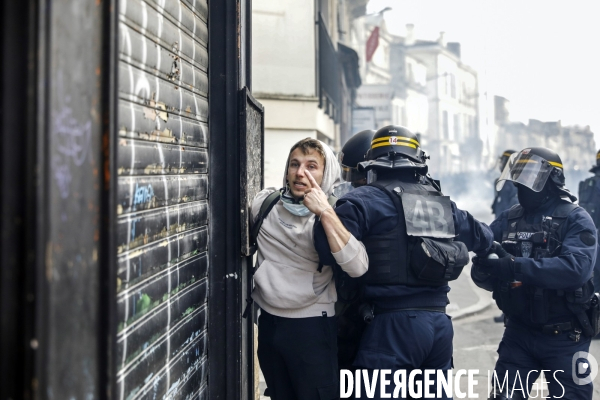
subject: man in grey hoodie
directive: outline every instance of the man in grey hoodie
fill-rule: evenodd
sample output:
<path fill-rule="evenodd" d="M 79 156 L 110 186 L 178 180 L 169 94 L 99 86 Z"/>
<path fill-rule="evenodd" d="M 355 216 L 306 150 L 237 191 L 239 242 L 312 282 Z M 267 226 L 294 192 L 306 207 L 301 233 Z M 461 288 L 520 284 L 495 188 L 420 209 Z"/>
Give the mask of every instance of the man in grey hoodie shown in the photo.
<path fill-rule="evenodd" d="M 362 276 L 368 269 L 368 259 L 363 245 L 348 232 L 331 209 L 327 199 L 340 179 L 340 167 L 331 149 L 319 140 L 307 138 L 295 144 L 290 151 L 284 174 L 284 189 L 279 200 L 263 221 L 257 238 L 258 250 L 257 257 L 258 267 L 254 275 L 255 288 L 251 296 L 261 309 L 259 320 L 258 359 L 268 387 L 267 394 L 274 400 L 335 399 L 339 397 L 335 312 L 334 307 L 337 298 L 331 265 L 321 265 L 313 241 L 313 228 L 317 217 L 322 220 L 333 257 L 343 270 L 353 277 Z M 252 218 L 255 223 L 263 202 L 277 188 L 266 188 L 256 196 L 252 205 Z"/>

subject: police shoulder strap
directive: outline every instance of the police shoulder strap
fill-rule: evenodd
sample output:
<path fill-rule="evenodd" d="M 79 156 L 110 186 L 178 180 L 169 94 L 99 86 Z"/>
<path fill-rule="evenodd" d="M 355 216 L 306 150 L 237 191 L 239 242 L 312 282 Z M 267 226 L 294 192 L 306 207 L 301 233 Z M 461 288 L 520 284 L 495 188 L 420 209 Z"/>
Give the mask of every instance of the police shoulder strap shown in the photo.
<path fill-rule="evenodd" d="M 410 185 L 413 187 L 399 187 L 397 180 L 392 182 L 388 182 L 384 184 L 380 182 L 373 182 L 368 185 L 371 186 L 376 187 L 384 191 L 390 193 L 392 192 L 398 195 L 404 193 L 421 195 L 430 196 L 443 196 L 443 193 L 436 188 L 436 187 L 432 185 L 433 190 L 419 189 L 415 188 L 418 184 Z"/>
<path fill-rule="evenodd" d="M 563 201 L 557 206 L 553 212 L 552 217 L 555 218 L 567 218 L 569 214 L 577 208 L 579 207 L 579 205 L 565 201 Z"/>
<path fill-rule="evenodd" d="M 441 188 L 441 185 L 440 180 L 433 179 L 430 175 L 429 173 L 425 175 L 425 179 L 431 184 L 434 189 L 435 189 L 443 195 Z"/>
<path fill-rule="evenodd" d="M 565 201 L 563 201 L 556 207 L 552 214 L 552 219 L 553 221 L 550 233 L 556 234 L 557 239 L 562 239 L 562 228 L 564 223 L 567 219 L 571 212 L 580 207 L 579 205 Z"/>

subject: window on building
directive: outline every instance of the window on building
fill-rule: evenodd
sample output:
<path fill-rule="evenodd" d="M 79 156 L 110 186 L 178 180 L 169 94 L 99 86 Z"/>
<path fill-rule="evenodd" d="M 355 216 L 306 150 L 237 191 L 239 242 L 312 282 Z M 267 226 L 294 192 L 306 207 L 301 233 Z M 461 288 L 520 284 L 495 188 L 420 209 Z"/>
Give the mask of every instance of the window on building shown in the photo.
<path fill-rule="evenodd" d="M 449 128 L 448 113 L 447 111 L 443 111 L 443 127 L 442 138 L 440 139 L 448 139 L 449 137 Z"/>
<path fill-rule="evenodd" d="M 454 74 L 452 73 L 446 73 L 445 86 L 445 94 L 453 98 L 456 98 L 457 93 L 456 92 L 456 79 Z"/>
<path fill-rule="evenodd" d="M 475 136 L 474 121 L 474 117 L 469 115 L 468 117 L 467 115 L 467 126 L 466 124 L 468 131 L 468 137 L 473 137 Z"/>
<path fill-rule="evenodd" d="M 454 124 L 453 125 L 454 134 L 455 138 L 458 142 L 460 142 L 462 138 L 461 135 L 460 116 L 460 114 L 455 114 L 453 120 Z"/>

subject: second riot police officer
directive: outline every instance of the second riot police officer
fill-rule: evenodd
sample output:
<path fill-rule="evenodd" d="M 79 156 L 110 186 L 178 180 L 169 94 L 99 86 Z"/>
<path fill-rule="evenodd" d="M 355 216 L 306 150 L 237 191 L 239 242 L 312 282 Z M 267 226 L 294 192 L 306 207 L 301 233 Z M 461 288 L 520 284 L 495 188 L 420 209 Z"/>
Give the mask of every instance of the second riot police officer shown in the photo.
<path fill-rule="evenodd" d="M 588 171 L 594 173 L 594 176 L 588 178 L 579 183 L 579 205 L 585 209 L 590 215 L 597 229 L 600 227 L 600 151 L 598 151 L 596 155 L 596 164 Z"/>
<path fill-rule="evenodd" d="M 592 384 L 587 379 L 589 364 L 586 358 L 591 338 L 597 329 L 598 315 L 591 276 L 596 254 L 596 230 L 588 213 L 572 202 L 577 199 L 566 190 L 562 161 L 556 153 L 546 148 L 532 147 L 512 155 L 498 183 L 499 189 L 502 185 L 514 182 L 517 186 L 519 204 L 502 213 L 490 226 L 496 242 L 494 252 L 498 257 L 476 257 L 471 274 L 477 285 L 493 292 L 494 298 L 507 317 L 505 333 L 499 346 L 491 399 L 527 399 L 534 383 L 543 370 L 550 396 L 572 400 L 592 398 Z"/>
<path fill-rule="evenodd" d="M 335 196 L 339 198 L 353 189 L 367 184 L 366 172 L 362 171 L 358 171 L 358 163 L 365 161 L 364 157 L 370 146 L 375 131 L 371 130 L 364 130 L 353 135 L 344 145 L 341 151 L 338 155 L 338 160 L 342 171 L 341 173 L 344 183 L 337 186 L 334 192 Z"/>
<path fill-rule="evenodd" d="M 492 212 L 496 218 L 504 211 L 509 209 L 514 205 L 518 203 L 516 187 L 511 183 L 503 185 L 500 190 L 496 190 L 496 186 L 498 179 L 495 180 L 494 187 L 495 194 L 492 206 Z M 499 167 L 501 174 L 507 164 L 509 157 L 516 151 L 512 150 L 505 150 L 499 158 Z"/>
<path fill-rule="evenodd" d="M 499 178 L 497 178 L 494 183 L 494 191 L 495 193 L 492 205 L 492 212 L 496 218 L 504 211 L 509 209 L 518 203 L 517 192 L 517 188 L 510 182 L 507 184 L 502 185 L 501 189 L 497 190 L 496 188 Z M 510 156 L 516 151 L 512 150 L 505 150 L 499 158 L 498 161 L 499 170 L 502 173 L 506 166 Z M 498 323 L 500 322 L 504 322 L 504 314 L 494 317 L 494 321 Z"/>
<path fill-rule="evenodd" d="M 387 126 L 377 131 L 373 138 L 365 161 L 359 165 L 368 172 L 368 185 L 356 188 L 337 201 L 335 211 L 346 228 L 365 246 L 369 259 L 368 272 L 363 276 L 365 308 L 375 316 L 364 331 L 354 363 L 356 367 L 369 370 L 386 369 L 393 371 L 404 370 L 407 377 L 413 369 L 446 371 L 452 368 L 452 351 L 453 329 L 450 318 L 444 311 L 448 303 L 449 281 L 457 278 L 468 259 L 468 250 L 484 252 L 492 246 L 492 235 L 488 226 L 477 221 L 467 212 L 458 209 L 448 197 L 443 195 L 437 182 L 429 177 L 426 157 L 415 135 L 405 128 L 398 126 Z M 317 224 L 315 228 L 315 245 L 322 263 L 334 262 L 325 233 Z M 381 394 L 379 387 L 375 392 L 376 399 Z M 435 387 L 429 391 L 435 394 Z"/>
<path fill-rule="evenodd" d="M 600 151 L 598 151 L 596 155 L 596 164 L 588 171 L 594 173 L 594 176 L 588 178 L 579 183 L 579 205 L 585 209 L 590 215 L 596 227 L 597 233 L 600 226 Z M 595 290 L 600 290 L 600 257 L 597 257 L 594 270 L 594 280 Z"/>

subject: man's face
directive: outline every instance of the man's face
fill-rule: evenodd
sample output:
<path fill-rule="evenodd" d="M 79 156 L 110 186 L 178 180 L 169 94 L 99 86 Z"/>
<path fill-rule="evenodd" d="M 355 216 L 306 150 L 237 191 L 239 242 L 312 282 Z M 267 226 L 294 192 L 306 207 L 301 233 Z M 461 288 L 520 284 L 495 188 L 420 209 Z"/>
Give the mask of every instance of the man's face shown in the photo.
<path fill-rule="evenodd" d="M 309 181 L 305 172 L 309 170 L 313 177 L 319 185 L 321 185 L 324 171 L 324 158 L 314 149 L 310 149 L 309 154 L 304 154 L 300 148 L 297 148 L 291 153 L 286 177 L 293 197 L 298 200 L 304 197 L 305 191 L 311 188 Z"/>

